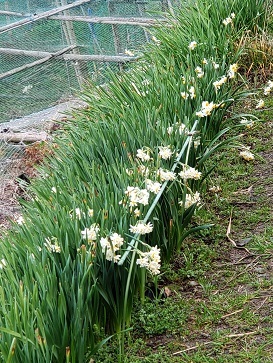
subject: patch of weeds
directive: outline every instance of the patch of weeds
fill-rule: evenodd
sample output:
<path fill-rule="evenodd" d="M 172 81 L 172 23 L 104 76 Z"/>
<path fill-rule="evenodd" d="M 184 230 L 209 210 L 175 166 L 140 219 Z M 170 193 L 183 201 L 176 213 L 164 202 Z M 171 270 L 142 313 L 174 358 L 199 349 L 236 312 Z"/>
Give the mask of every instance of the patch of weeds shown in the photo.
<path fill-rule="evenodd" d="M 173 335 L 179 335 L 183 332 L 185 334 L 186 321 L 187 321 L 191 307 L 190 301 L 186 301 L 180 296 L 175 296 L 177 297 L 163 299 L 158 301 L 155 300 L 151 301 L 147 300 L 144 305 L 139 308 L 134 314 L 133 319 L 134 330 L 140 335 L 144 334 L 147 336 L 166 334 Z"/>

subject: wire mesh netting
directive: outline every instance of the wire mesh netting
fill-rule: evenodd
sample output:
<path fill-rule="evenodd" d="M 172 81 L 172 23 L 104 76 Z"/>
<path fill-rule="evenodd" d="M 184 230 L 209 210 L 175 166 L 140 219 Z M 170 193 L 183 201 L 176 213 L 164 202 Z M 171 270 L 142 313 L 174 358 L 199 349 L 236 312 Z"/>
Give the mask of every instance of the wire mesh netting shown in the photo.
<path fill-rule="evenodd" d="M 123 60 L 119 61 L 112 56 L 126 56 L 126 50 L 136 53 L 149 39 L 149 31 L 141 25 L 122 24 L 96 23 L 83 18 L 91 17 L 100 18 L 105 21 L 105 18 L 119 19 L 142 18 L 160 17 L 162 9 L 166 8 L 165 1 L 150 0 L 141 2 L 133 1 L 116 1 L 92 0 L 59 12 L 55 9 L 79 3 L 82 1 L 53 0 L 23 0 L 19 2 L 15 0 L 0 0 L 0 90 L 1 97 L 0 114 L 0 123 L 5 121 L 24 116 L 68 99 L 73 96 L 86 80 L 91 79 L 96 82 L 100 83 L 105 81 L 105 69 L 109 67 L 114 70 L 120 70 Z M 40 14 L 56 10 L 55 15 L 37 20 L 32 20 Z M 80 58 L 81 55 L 96 55 L 101 56 L 102 61 L 98 58 L 94 61 L 87 57 L 87 61 Z M 103 56 L 111 56 L 106 63 Z M 25 22 L 21 25 L 16 27 L 16 23 Z"/>
<path fill-rule="evenodd" d="M 83 106 L 77 96 L 85 83 L 91 80 L 97 84 L 107 83 L 107 70 L 118 71 L 126 68 L 126 64 L 140 54 L 144 44 L 150 41 L 149 27 L 163 17 L 165 11 L 173 11 L 173 7 L 178 0 L 12 0 L 0 0 L 0 226 L 1 216 L 14 215 L 13 204 L 17 205 L 14 201 L 14 191 L 17 187 L 14 182 L 23 169 L 23 162 L 26 152 L 26 144 L 25 139 L 13 141 L 14 134 L 41 130 L 48 121 L 60 119 L 69 109 Z"/>

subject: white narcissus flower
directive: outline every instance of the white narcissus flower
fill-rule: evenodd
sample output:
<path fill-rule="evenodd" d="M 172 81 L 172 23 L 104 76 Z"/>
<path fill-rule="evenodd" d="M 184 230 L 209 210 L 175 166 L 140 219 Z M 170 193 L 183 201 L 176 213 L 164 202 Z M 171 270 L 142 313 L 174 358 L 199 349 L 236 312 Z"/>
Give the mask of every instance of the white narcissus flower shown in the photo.
<path fill-rule="evenodd" d="M 151 251 L 145 252 L 138 251 L 139 257 L 141 258 L 137 259 L 136 264 L 147 269 L 152 275 L 158 275 L 160 272 L 160 260 L 161 262 L 160 255 L 160 250 L 157 246 L 149 248 L 151 249 L 149 250 Z"/>
<path fill-rule="evenodd" d="M 126 191 L 125 192 L 126 195 L 128 195 L 129 201 L 129 206 L 133 207 L 138 205 L 139 204 L 147 205 L 149 201 L 149 195 L 150 195 L 147 189 L 141 189 L 137 187 L 132 187 L 128 186 Z"/>
<path fill-rule="evenodd" d="M 245 160 L 247 161 L 251 161 L 255 159 L 254 154 L 252 153 L 248 150 L 244 150 L 240 152 L 240 156 Z"/>
<path fill-rule="evenodd" d="M 218 69 L 219 69 L 220 65 L 217 63 L 213 61 L 212 64 L 215 70 Z"/>
<path fill-rule="evenodd" d="M 196 97 L 195 90 L 195 89 L 192 85 L 189 90 L 189 94 L 191 99 L 194 99 Z"/>
<path fill-rule="evenodd" d="M 214 86 L 216 91 L 225 83 L 226 83 L 228 78 L 226 76 L 222 76 L 220 80 L 213 82 L 213 86 Z"/>
<path fill-rule="evenodd" d="M 153 225 L 149 222 L 147 223 L 141 222 L 143 221 L 138 221 L 136 225 L 130 225 L 130 227 L 129 231 L 135 234 L 139 234 L 142 235 L 146 234 L 151 233 L 153 229 Z"/>
<path fill-rule="evenodd" d="M 129 56 L 134 56 L 134 53 L 131 51 L 127 49 L 125 49 L 125 54 Z"/>
<path fill-rule="evenodd" d="M 110 239 L 113 247 L 114 245 L 116 248 L 120 248 L 123 244 L 124 242 L 124 238 L 122 238 L 118 233 L 114 233 L 110 235 Z"/>
<path fill-rule="evenodd" d="M 61 251 L 61 249 L 59 245 L 58 241 L 56 237 L 52 237 L 50 238 L 45 238 L 45 242 L 46 241 L 44 244 L 44 245 L 50 253 L 51 252 L 60 253 Z"/>
<path fill-rule="evenodd" d="M 159 153 L 158 153 L 161 158 L 166 160 L 171 158 L 173 153 L 170 148 L 169 146 L 159 146 Z"/>
<path fill-rule="evenodd" d="M 196 48 L 197 44 L 197 42 L 196 41 L 192 41 L 189 45 L 188 47 L 190 50 L 194 50 Z"/>
<path fill-rule="evenodd" d="M 189 96 L 190 95 L 186 92 L 181 92 L 181 97 L 186 100 Z"/>
<path fill-rule="evenodd" d="M 87 239 L 88 242 L 91 243 L 97 239 L 100 229 L 98 224 L 95 223 L 91 225 L 90 228 L 86 228 L 83 230 L 81 232 L 82 237 Z"/>
<path fill-rule="evenodd" d="M 264 95 L 269 95 L 273 87 L 273 82 L 269 80 L 266 87 L 264 89 Z"/>
<path fill-rule="evenodd" d="M 160 192 L 161 188 L 161 183 L 152 181 L 153 180 L 147 179 L 144 181 L 146 182 L 146 186 L 147 190 L 155 194 L 158 194 Z"/>
<path fill-rule="evenodd" d="M 2 269 L 6 267 L 7 265 L 6 261 L 3 257 L 3 259 L 1 259 L 0 264 L 0 269 Z"/>
<path fill-rule="evenodd" d="M 264 100 L 260 99 L 257 105 L 256 104 L 256 109 L 260 109 L 264 107 L 265 105 Z"/>
<path fill-rule="evenodd" d="M 102 251 L 105 255 L 106 260 L 115 262 L 116 263 L 118 262 L 121 256 L 122 255 L 116 254 L 116 253 L 124 243 L 124 239 L 117 233 L 112 233 L 111 235 L 105 238 L 103 236 L 100 240 L 100 244 L 102 249 Z"/>
<path fill-rule="evenodd" d="M 25 223 L 24 218 L 21 216 L 19 216 L 16 221 L 18 223 L 16 224 L 23 225 Z"/>
<path fill-rule="evenodd" d="M 193 205 L 194 204 L 200 204 L 201 198 L 200 199 L 200 194 L 198 191 L 193 194 L 189 194 L 189 193 L 186 194 L 184 208 L 187 209 Z M 180 201 L 179 203 L 182 207 L 183 205 L 183 201 Z"/>
<path fill-rule="evenodd" d="M 202 117 L 206 117 L 212 114 L 210 113 L 218 106 L 212 102 L 209 103 L 208 101 L 203 101 L 201 106 L 201 110 L 197 112 L 196 113 L 197 116 L 201 118 Z"/>
<path fill-rule="evenodd" d="M 201 177 L 202 173 L 197 170 L 196 169 L 184 164 L 182 165 L 183 169 L 180 173 L 177 174 L 183 179 L 190 179 L 199 180 Z"/>
<path fill-rule="evenodd" d="M 223 24 L 226 26 L 231 23 L 232 23 L 232 18 L 231 17 L 227 17 L 227 18 L 223 20 Z"/>
<path fill-rule="evenodd" d="M 195 72 L 196 72 L 198 78 L 202 78 L 204 76 L 204 72 L 202 68 L 199 66 L 195 68 Z"/>
<path fill-rule="evenodd" d="M 159 170 L 158 168 L 157 175 L 159 175 L 160 180 L 162 181 L 166 181 L 175 180 L 176 178 L 176 174 L 174 172 L 160 168 Z"/>
<path fill-rule="evenodd" d="M 141 149 L 138 149 L 137 152 L 136 157 L 142 160 L 143 161 L 149 161 L 151 158 L 149 154 L 149 151 Z"/>

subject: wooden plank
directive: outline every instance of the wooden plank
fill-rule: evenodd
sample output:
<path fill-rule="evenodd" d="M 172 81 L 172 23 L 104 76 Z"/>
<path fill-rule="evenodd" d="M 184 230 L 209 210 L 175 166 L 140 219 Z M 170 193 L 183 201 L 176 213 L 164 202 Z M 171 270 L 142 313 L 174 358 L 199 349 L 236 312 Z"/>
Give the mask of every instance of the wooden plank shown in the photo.
<path fill-rule="evenodd" d="M 33 22 L 46 18 L 50 16 L 58 13 L 64 10 L 65 10 L 85 4 L 90 2 L 90 0 L 79 0 L 70 4 L 63 6 L 38 14 L 32 16 L 28 18 L 20 20 L 14 23 L 10 24 L 0 27 L 0 33 L 3 33 L 9 30 L 14 29 Z"/>
<path fill-rule="evenodd" d="M 77 16 L 55 15 L 53 16 L 48 17 L 49 20 L 55 20 L 76 21 L 85 22 L 97 24 L 114 24 L 129 25 L 133 25 L 146 26 L 146 27 L 159 25 L 159 22 L 166 22 L 166 19 L 162 18 L 152 19 L 154 18 L 142 18 L 132 17 L 128 18 L 118 17 L 107 17 Z"/>
<path fill-rule="evenodd" d="M 22 71 L 26 69 L 28 69 L 46 62 L 51 58 L 59 56 L 68 51 L 74 48 L 71 46 L 54 53 L 53 53 L 41 59 L 24 65 L 13 69 L 4 73 L 0 74 L 0 80 L 9 76 L 13 75 Z"/>

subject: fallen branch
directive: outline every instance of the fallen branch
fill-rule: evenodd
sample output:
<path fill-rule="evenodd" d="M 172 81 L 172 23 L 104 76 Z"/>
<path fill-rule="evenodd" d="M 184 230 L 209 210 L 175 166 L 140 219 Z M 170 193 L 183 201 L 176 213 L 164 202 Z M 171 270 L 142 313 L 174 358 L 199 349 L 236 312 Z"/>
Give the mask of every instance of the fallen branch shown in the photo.
<path fill-rule="evenodd" d="M 231 238 L 230 237 L 231 229 L 232 213 L 231 214 L 229 219 L 229 223 L 227 229 L 226 236 L 228 240 L 232 243 L 234 247 L 238 249 L 242 249 L 246 251 L 247 253 L 251 255 L 251 253 L 247 248 L 242 246 L 238 246 L 235 241 Z"/>

